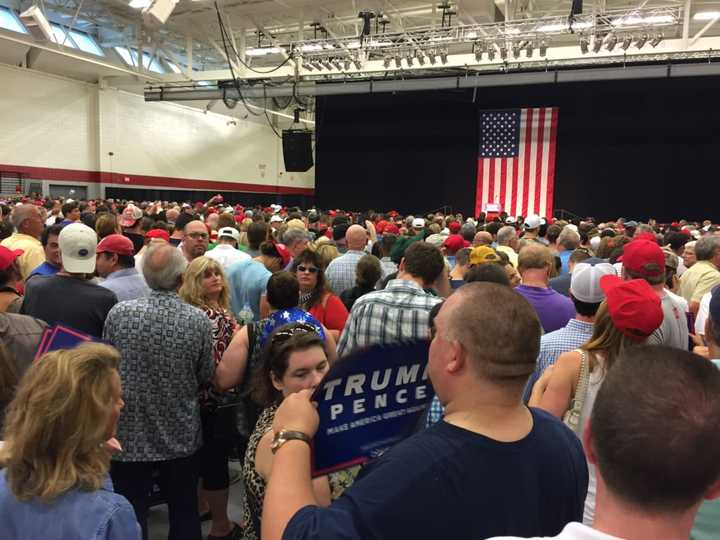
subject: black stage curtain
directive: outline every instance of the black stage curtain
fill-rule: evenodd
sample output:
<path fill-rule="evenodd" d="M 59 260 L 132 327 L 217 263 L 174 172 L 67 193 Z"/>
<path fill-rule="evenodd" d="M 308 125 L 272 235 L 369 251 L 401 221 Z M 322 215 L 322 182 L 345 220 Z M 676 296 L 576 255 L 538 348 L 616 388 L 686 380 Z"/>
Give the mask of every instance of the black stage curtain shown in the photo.
<path fill-rule="evenodd" d="M 183 202 L 188 201 L 196 202 L 200 201 L 205 202 L 217 194 L 222 194 L 225 201 L 234 205 L 240 204 L 246 207 L 253 207 L 257 205 L 266 206 L 270 204 L 279 204 L 290 207 L 296 206 L 307 208 L 314 204 L 313 196 L 297 195 L 283 195 L 256 193 L 217 191 L 171 190 L 123 188 L 107 187 L 105 190 L 107 198 L 141 201 L 151 201 L 155 200 Z"/>
<path fill-rule="evenodd" d="M 615 81 L 493 88 L 459 91 L 318 97 L 316 200 L 321 207 L 426 212 L 447 204 L 467 214 L 474 210 L 478 135 L 478 110 L 529 107 L 555 106 L 560 108 L 558 136 L 554 206 L 582 216 L 595 216 L 601 219 L 623 217 L 645 220 L 651 217 L 664 221 L 680 218 L 717 220 L 715 172 L 720 166 L 720 109 L 716 106 L 720 88 L 720 76 L 661 80 Z"/>

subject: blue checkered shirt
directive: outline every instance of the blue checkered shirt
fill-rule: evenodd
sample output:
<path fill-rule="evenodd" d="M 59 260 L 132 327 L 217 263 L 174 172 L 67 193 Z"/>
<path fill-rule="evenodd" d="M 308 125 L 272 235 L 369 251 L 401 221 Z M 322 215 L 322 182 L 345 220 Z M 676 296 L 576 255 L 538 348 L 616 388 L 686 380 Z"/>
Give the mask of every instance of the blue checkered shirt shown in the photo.
<path fill-rule="evenodd" d="M 444 408 L 441 404 L 440 400 L 436 395 L 433 399 L 429 407 L 427 417 L 426 423 L 426 427 L 430 427 L 434 424 L 438 422 L 443 418 L 444 414 Z"/>
<path fill-rule="evenodd" d="M 386 289 L 369 293 L 359 298 L 353 306 L 338 345 L 338 355 L 343 356 L 358 348 L 380 343 L 390 343 L 408 339 L 416 339 L 427 338 L 429 333 L 429 314 L 432 307 L 443 300 L 426 292 L 415 281 L 396 279 L 388 282 Z"/>
<path fill-rule="evenodd" d="M 529 400 L 532 389 L 535 383 L 540 377 L 546 368 L 556 362 L 560 355 L 578 348 L 590 340 L 593 329 L 593 324 L 575 319 L 571 319 L 566 326 L 555 331 L 543 335 L 541 339 L 541 346 L 534 373 L 530 377 L 525 392 L 524 397 L 525 403 Z"/>
<path fill-rule="evenodd" d="M 358 262 L 363 256 L 367 255 L 365 251 L 349 250 L 346 253 L 336 258 L 330 262 L 325 272 L 325 275 L 332 290 L 338 296 L 344 291 L 353 287 L 356 285 L 356 269 Z"/>

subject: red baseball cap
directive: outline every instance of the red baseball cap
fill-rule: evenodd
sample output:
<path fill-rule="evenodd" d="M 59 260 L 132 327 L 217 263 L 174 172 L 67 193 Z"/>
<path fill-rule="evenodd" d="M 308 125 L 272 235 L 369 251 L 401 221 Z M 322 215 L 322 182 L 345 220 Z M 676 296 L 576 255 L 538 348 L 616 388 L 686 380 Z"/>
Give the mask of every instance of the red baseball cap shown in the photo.
<path fill-rule="evenodd" d="M 461 224 L 456 221 L 454 221 L 448 224 L 448 230 L 449 230 L 451 234 L 455 235 L 459 232 L 461 228 Z"/>
<path fill-rule="evenodd" d="M 385 234 L 392 234 L 399 235 L 400 231 L 396 224 L 392 223 L 389 223 L 384 227 L 383 232 Z"/>
<path fill-rule="evenodd" d="M 134 247 L 132 241 L 128 238 L 119 234 L 112 234 L 102 239 L 97 245 L 96 253 L 102 253 L 106 252 L 129 256 L 134 254 Z"/>
<path fill-rule="evenodd" d="M 5 270 L 9 268 L 17 258 L 23 254 L 25 251 L 20 249 L 16 250 L 11 250 L 4 246 L 0 246 L 0 270 Z"/>
<path fill-rule="evenodd" d="M 465 242 L 462 236 L 454 234 L 447 237 L 447 239 L 443 242 L 443 246 L 446 247 L 449 252 L 454 253 L 465 247 Z"/>
<path fill-rule="evenodd" d="M 613 323 L 625 336 L 637 341 L 643 340 L 652 334 L 662 323 L 664 317 L 659 296 L 649 284 L 644 279 L 623 280 L 613 275 L 605 275 L 600 280 L 600 285 L 606 296 L 608 312 Z"/>
<path fill-rule="evenodd" d="M 146 233 L 145 237 L 152 239 L 158 238 L 163 240 L 169 243 L 170 237 L 167 231 L 160 229 L 152 229 Z"/>
<path fill-rule="evenodd" d="M 380 220 L 375 226 L 377 234 L 382 234 L 389 223 L 388 221 L 384 220 Z"/>
<path fill-rule="evenodd" d="M 657 277 L 665 272 L 665 261 L 664 254 L 657 242 L 644 239 L 636 239 L 625 245 L 621 261 L 624 267 L 631 271 L 644 277 Z M 657 268 L 651 270 L 646 267 L 651 264 L 655 264 Z"/>

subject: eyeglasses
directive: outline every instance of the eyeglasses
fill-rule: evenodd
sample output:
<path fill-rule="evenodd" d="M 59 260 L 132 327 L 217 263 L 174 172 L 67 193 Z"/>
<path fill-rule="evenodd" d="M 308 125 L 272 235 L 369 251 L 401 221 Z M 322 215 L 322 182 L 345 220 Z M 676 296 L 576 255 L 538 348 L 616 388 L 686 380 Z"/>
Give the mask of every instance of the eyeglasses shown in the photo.
<path fill-rule="evenodd" d="M 299 272 L 307 272 L 313 274 L 318 273 L 319 269 L 315 267 L 300 265 L 297 268 L 298 273 Z"/>
<path fill-rule="evenodd" d="M 189 233 L 188 236 L 193 239 L 208 239 L 209 237 L 210 236 L 206 233 L 196 232 L 192 233 Z"/>

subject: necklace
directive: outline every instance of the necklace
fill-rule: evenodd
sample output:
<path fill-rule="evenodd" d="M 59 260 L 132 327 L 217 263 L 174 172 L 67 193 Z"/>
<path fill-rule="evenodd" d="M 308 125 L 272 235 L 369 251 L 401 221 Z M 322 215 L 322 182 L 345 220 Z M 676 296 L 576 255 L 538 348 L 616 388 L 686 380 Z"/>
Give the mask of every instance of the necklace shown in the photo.
<path fill-rule="evenodd" d="M 299 305 L 302 306 L 306 305 L 307 303 L 310 299 L 314 291 L 310 291 L 306 293 L 301 293 L 299 297 Z"/>

